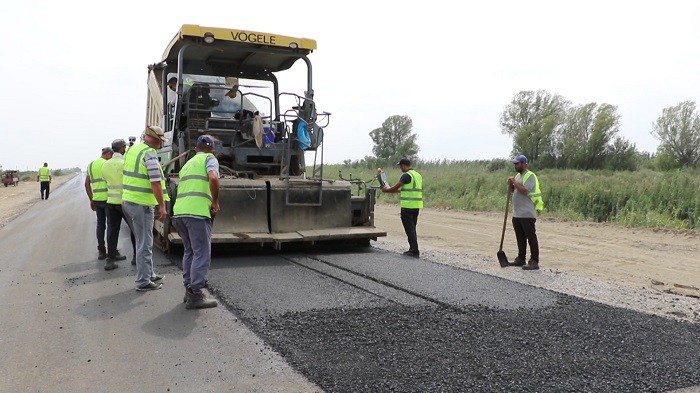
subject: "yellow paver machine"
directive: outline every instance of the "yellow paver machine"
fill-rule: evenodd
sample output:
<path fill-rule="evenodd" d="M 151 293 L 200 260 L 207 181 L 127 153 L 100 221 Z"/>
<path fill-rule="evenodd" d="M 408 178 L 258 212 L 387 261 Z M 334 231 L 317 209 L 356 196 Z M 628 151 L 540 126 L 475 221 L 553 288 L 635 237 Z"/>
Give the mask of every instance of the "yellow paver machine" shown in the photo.
<path fill-rule="evenodd" d="M 193 154 L 198 136 L 208 134 L 215 138 L 215 152 L 221 171 L 219 203 L 221 210 L 214 220 L 212 243 L 250 243 L 279 249 L 284 243 L 334 241 L 367 245 L 371 239 L 387 235 L 374 226 L 375 189 L 346 181 L 325 179 L 323 175 L 323 136 L 330 119 L 330 113 L 317 110 L 312 83 L 312 66 L 308 57 L 316 48 L 316 40 L 232 29 L 184 25 L 166 48 L 160 62 L 149 66 L 147 124 L 161 126 L 169 140 L 158 152 L 167 177 L 167 191 L 171 198 L 168 208 L 169 213 L 177 197 L 178 171 Z M 182 241 L 167 219 L 154 225 L 156 243 L 165 250 Z"/>

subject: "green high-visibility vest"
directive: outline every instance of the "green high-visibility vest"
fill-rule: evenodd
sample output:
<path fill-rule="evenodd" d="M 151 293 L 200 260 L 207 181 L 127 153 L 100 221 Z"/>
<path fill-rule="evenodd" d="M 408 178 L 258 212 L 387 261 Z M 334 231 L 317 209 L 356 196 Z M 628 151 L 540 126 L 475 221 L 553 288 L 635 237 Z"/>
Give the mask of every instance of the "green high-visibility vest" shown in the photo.
<path fill-rule="evenodd" d="M 92 201 L 99 201 L 103 202 L 107 201 L 107 185 L 102 175 L 102 168 L 104 164 L 107 160 L 101 157 L 96 160 L 90 163 L 88 167 L 88 174 L 90 178 L 90 184 L 92 191 Z"/>
<path fill-rule="evenodd" d="M 107 199 L 107 204 L 121 204 L 122 200 L 123 182 L 123 172 L 124 160 L 120 157 L 113 157 L 104 164 L 102 168 L 102 175 L 106 182 L 108 190 Z"/>
<path fill-rule="evenodd" d="M 214 155 L 210 153 L 198 153 L 188 161 L 182 168 L 179 173 L 180 179 L 177 189 L 177 196 L 173 210 L 174 216 L 183 215 L 193 215 L 211 218 L 210 210 L 212 203 L 212 197 L 209 184 L 209 179 L 206 167 L 207 157 Z"/>
<path fill-rule="evenodd" d="M 534 176 L 535 180 L 535 187 L 534 191 L 529 193 L 528 195 L 531 200 L 535 206 L 536 211 L 542 211 L 544 206 L 542 195 L 540 188 L 539 182 L 537 176 L 533 172 L 528 170 L 528 171 L 522 178 L 522 183 L 524 186 L 530 177 L 530 176 Z M 519 179 L 522 174 L 518 173 L 515 178 Z"/>
<path fill-rule="evenodd" d="M 419 208 L 423 208 L 423 196 L 422 192 L 423 190 L 422 177 L 419 173 L 412 169 L 411 169 L 406 172 L 412 177 L 411 183 L 402 185 L 400 196 L 400 204 L 402 208 L 410 208 L 414 209 Z"/>
<path fill-rule="evenodd" d="M 40 181 L 50 181 L 50 169 L 47 167 L 41 167 L 39 170 L 39 177 Z"/>
<path fill-rule="evenodd" d="M 143 159 L 146 153 L 157 151 L 145 143 L 140 143 L 131 147 L 124 157 L 123 177 L 122 181 L 123 185 L 122 200 L 125 201 L 148 206 L 156 206 L 158 203 L 153 193 L 146 166 L 143 163 Z M 168 196 L 165 184 L 165 177 L 161 168 L 161 185 L 163 189 L 163 197 L 166 202 L 170 200 Z"/>

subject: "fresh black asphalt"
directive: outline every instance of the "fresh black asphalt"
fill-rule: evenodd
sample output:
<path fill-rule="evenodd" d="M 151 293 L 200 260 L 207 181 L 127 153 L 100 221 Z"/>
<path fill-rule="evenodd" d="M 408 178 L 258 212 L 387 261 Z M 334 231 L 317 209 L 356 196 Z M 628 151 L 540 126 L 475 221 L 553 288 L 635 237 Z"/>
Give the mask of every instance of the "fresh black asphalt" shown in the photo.
<path fill-rule="evenodd" d="M 663 392 L 700 384 L 700 326 L 613 307 L 465 270 L 369 248 L 363 251 L 325 252 L 311 249 L 298 252 L 265 253 L 226 251 L 215 253 L 209 278 L 210 289 L 254 331 L 301 373 L 328 392 Z M 170 255 L 174 263 L 178 255 Z"/>

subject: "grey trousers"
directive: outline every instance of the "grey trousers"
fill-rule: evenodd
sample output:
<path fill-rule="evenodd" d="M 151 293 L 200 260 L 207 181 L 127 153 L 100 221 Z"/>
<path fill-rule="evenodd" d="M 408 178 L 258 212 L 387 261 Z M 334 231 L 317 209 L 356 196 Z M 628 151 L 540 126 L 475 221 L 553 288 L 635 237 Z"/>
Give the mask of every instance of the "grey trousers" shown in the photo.
<path fill-rule="evenodd" d="M 152 253 L 153 241 L 154 207 L 123 201 L 122 206 L 123 213 L 129 222 L 136 241 L 136 258 L 137 274 L 135 282 L 137 288 L 143 287 L 149 283 L 155 274 L 153 267 Z"/>
<path fill-rule="evenodd" d="M 193 292 L 197 292 L 203 288 L 208 274 L 211 262 L 211 245 L 212 223 L 210 219 L 203 218 L 203 219 L 188 217 L 174 217 L 172 222 L 182 239 L 184 250 L 182 265 L 183 265 L 183 282 L 185 286 L 190 288 Z"/>

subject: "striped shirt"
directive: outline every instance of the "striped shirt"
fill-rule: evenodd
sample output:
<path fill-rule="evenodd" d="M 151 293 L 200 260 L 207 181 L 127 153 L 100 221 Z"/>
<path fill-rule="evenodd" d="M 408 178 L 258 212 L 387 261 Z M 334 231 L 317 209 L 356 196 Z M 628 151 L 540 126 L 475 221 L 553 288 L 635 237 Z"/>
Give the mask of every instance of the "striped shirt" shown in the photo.
<path fill-rule="evenodd" d="M 160 163 L 158 157 L 156 153 L 151 151 L 152 152 L 148 152 L 144 155 L 143 162 L 144 165 L 147 169 L 150 182 L 159 182 L 162 180 Z"/>

